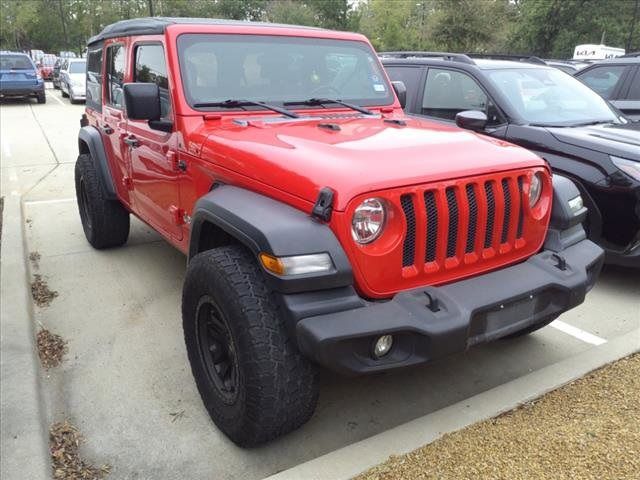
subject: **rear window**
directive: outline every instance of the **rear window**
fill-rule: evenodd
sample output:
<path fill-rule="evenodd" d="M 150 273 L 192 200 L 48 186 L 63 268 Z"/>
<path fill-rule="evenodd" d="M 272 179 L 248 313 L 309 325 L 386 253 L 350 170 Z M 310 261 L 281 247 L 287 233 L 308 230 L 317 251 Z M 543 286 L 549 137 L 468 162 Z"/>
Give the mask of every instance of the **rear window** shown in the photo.
<path fill-rule="evenodd" d="M 54 56 L 46 56 L 42 58 L 41 62 L 43 66 L 52 66 L 54 65 L 56 61 L 56 57 Z"/>
<path fill-rule="evenodd" d="M 27 56 L 21 55 L 0 55 L 0 70 L 9 70 L 13 69 L 18 70 L 33 70 L 34 67 L 31 61 Z"/>
<path fill-rule="evenodd" d="M 71 62 L 69 68 L 69 73 L 84 73 L 86 69 L 86 63 L 84 62 Z"/>

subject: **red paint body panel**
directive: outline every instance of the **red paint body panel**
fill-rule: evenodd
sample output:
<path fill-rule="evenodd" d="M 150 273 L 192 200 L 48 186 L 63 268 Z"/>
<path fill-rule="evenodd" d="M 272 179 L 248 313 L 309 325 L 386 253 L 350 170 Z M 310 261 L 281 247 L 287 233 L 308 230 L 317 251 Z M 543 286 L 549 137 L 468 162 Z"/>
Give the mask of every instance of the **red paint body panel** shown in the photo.
<path fill-rule="evenodd" d="M 87 108 L 89 122 L 96 127 L 112 126 L 114 134 L 102 133 L 119 199 L 135 214 L 161 232 L 176 248 L 188 252 L 189 226 L 180 222 L 181 214 L 191 215 L 197 199 L 206 194 L 216 181 L 255 191 L 309 213 L 321 187 L 331 187 L 335 193 L 333 216 L 330 225 L 351 261 L 358 291 L 365 297 L 384 298 L 409 288 L 444 283 L 489 271 L 525 259 L 540 248 L 548 226 L 551 198 L 550 174 L 543 160 L 520 147 L 443 124 L 404 116 L 396 98 L 393 104 L 367 107 L 378 115 L 365 117 L 345 108 L 302 109 L 305 119 L 284 119 L 275 113 L 230 111 L 208 113 L 191 109 L 182 90 L 176 39 L 182 33 L 220 33 L 297 36 L 354 40 L 370 44 L 363 35 L 319 30 L 259 26 L 178 24 L 168 26 L 164 35 L 109 39 L 104 44 L 123 43 L 127 49 L 127 71 L 124 82 L 132 81 L 133 52 L 136 43 L 154 41 L 164 44 L 168 70 L 174 129 L 171 135 L 151 130 L 142 122 L 127 120 L 124 113 L 104 105 L 101 115 Z M 497 196 L 502 195 L 501 179 L 506 177 L 511 189 L 518 189 L 516 177 L 529 178 L 535 170 L 546 178 L 539 213 L 524 208 L 523 236 L 516 239 L 517 219 L 513 214 L 509 220 L 508 239 L 502 244 L 496 240 L 488 250 L 482 247 L 488 208 L 486 198 L 478 198 L 476 243 L 473 253 L 464 252 L 470 213 L 461 189 L 468 183 L 494 181 Z M 446 232 L 451 221 L 443 193 L 448 188 L 456 189 L 458 202 L 456 255 L 446 257 L 446 238 L 438 238 L 436 261 L 425 263 L 418 253 L 426 251 L 425 235 L 416 234 L 414 265 L 402 267 L 403 240 L 407 234 L 407 221 L 400 207 L 400 195 L 412 195 L 418 208 L 425 209 L 420 196 L 427 190 L 437 191 L 440 233 Z M 359 246 L 351 237 L 350 224 L 353 211 L 363 199 L 374 196 L 384 199 L 389 211 L 384 235 L 368 246 Z M 132 133 L 144 142 L 136 149 L 125 148 L 123 139 Z M 518 209 L 525 203 L 528 185 L 525 180 L 523 194 L 514 196 L 511 208 Z M 333 112 L 343 117 L 330 119 L 340 130 L 317 128 Z M 496 202 L 494 216 L 504 218 L 504 203 Z M 425 230 L 425 215 L 417 215 L 417 229 Z M 385 122 L 384 118 L 403 119 L 406 127 Z M 177 172 L 173 164 L 179 160 L 186 164 L 186 172 Z M 499 235 L 501 226 L 494 224 L 494 241 Z"/>

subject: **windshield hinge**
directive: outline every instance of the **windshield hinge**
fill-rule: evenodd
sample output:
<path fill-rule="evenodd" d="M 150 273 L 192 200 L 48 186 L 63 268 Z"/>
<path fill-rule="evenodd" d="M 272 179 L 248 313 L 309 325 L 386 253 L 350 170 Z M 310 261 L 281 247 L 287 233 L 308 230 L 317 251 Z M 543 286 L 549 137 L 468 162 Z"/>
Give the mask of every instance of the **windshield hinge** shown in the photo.
<path fill-rule="evenodd" d="M 318 195 L 317 199 L 312 210 L 311 216 L 322 221 L 326 222 L 330 221 L 333 205 L 334 193 L 332 189 L 328 187 L 323 187 L 320 191 Z"/>

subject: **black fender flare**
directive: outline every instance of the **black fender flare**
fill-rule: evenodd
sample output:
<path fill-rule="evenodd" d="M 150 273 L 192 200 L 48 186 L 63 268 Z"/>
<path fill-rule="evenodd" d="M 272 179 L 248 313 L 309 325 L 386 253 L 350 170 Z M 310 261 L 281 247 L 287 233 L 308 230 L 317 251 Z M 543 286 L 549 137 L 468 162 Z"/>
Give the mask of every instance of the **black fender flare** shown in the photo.
<path fill-rule="evenodd" d="M 202 250 L 200 245 L 204 224 L 210 223 L 241 243 L 256 255 L 262 252 L 281 257 L 328 252 L 335 268 L 327 272 L 306 274 L 292 276 L 278 276 L 263 269 L 269 285 L 276 291 L 283 293 L 294 293 L 328 289 L 353 285 L 353 274 L 350 263 L 340 243 L 328 225 L 315 220 L 302 211 L 284 203 L 245 189 L 229 185 L 221 185 L 216 187 L 197 201 L 192 214 L 189 253 L 189 260 Z"/>
<path fill-rule="evenodd" d="M 79 154 L 90 153 L 92 159 L 99 174 L 104 191 L 108 199 L 113 200 L 117 200 L 117 196 L 111 170 L 110 169 L 107 157 L 100 132 L 93 126 L 85 126 L 80 129 L 78 136 L 78 144 Z"/>

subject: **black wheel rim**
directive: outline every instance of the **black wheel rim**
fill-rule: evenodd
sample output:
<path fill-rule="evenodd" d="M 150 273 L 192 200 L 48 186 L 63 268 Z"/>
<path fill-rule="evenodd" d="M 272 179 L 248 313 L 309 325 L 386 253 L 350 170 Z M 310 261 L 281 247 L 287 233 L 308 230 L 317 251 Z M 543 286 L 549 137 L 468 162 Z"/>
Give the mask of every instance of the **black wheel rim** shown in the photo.
<path fill-rule="evenodd" d="M 92 230 L 92 224 L 90 212 L 89 207 L 88 195 L 86 190 L 86 186 L 83 178 L 81 178 L 80 183 L 80 210 L 82 219 L 84 224 L 88 230 Z"/>
<path fill-rule="evenodd" d="M 230 405 L 236 402 L 238 391 L 238 383 L 239 379 L 236 349 L 226 319 L 221 310 L 210 296 L 206 296 L 200 299 L 196 313 L 196 330 L 198 338 L 198 351 L 202 365 L 207 373 L 209 380 L 218 391 L 224 403 Z"/>

